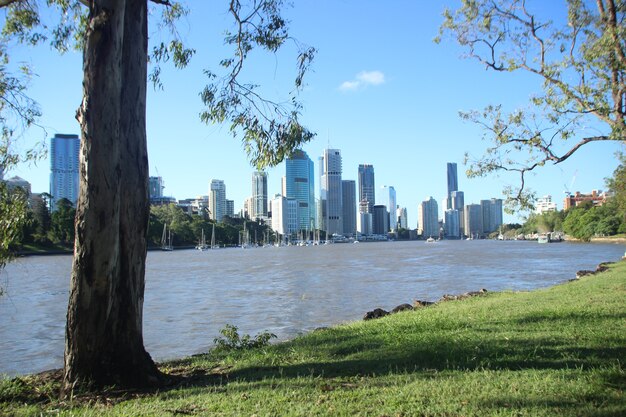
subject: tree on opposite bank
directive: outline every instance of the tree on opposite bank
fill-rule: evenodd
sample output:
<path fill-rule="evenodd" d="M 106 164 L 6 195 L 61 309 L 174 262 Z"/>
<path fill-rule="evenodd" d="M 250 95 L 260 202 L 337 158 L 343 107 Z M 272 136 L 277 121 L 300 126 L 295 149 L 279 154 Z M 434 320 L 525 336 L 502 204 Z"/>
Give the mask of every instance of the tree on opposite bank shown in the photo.
<path fill-rule="evenodd" d="M 490 142 L 483 156 L 475 160 L 466 155 L 466 163 L 469 163 L 468 176 L 484 176 L 503 170 L 519 173 L 520 187 L 505 189 L 509 208 L 531 208 L 535 195 L 524 186 L 525 174 L 548 163 L 560 164 L 592 142 L 626 140 L 626 3 L 622 0 L 597 0 L 593 3 L 580 0 L 568 0 L 566 23 L 560 27 L 546 17 L 533 12 L 531 3 L 524 0 L 462 0 L 462 4 L 456 11 L 446 10 L 439 37 L 448 34 L 466 50 L 468 57 L 497 72 L 519 72 L 535 75 L 542 83 L 542 92 L 532 97 L 529 108 L 506 113 L 500 105 L 489 105 L 484 110 L 461 113 L 462 117 L 483 127 L 485 140 Z"/>

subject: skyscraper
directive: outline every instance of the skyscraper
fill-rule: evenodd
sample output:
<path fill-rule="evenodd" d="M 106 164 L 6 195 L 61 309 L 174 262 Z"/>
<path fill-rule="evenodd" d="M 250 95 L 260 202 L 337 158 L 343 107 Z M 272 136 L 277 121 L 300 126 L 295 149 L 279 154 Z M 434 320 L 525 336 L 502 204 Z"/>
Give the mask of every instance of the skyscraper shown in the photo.
<path fill-rule="evenodd" d="M 458 191 L 457 163 L 447 163 L 447 205 L 446 209 L 452 209 L 452 192 Z"/>
<path fill-rule="evenodd" d="M 225 212 L 224 214 L 225 216 L 234 217 L 234 200 L 225 199 Z"/>
<path fill-rule="evenodd" d="M 335 234 L 343 234 L 343 217 L 342 194 L 342 161 L 340 149 L 325 149 L 323 155 L 319 158 L 320 166 L 320 195 L 321 217 L 321 229 L 326 231 L 328 236 Z"/>
<path fill-rule="evenodd" d="M 226 188 L 223 180 L 213 179 L 210 184 L 209 199 L 209 204 L 210 218 L 215 221 L 221 222 L 223 218 L 226 214 L 227 207 L 226 206 Z"/>
<path fill-rule="evenodd" d="M 373 207 L 375 203 L 375 181 L 374 170 L 373 165 L 367 164 L 360 164 L 358 168 L 358 172 L 359 202 L 366 201 L 368 202 L 368 212 L 371 213 L 373 212 Z"/>
<path fill-rule="evenodd" d="M 461 238 L 460 222 L 460 218 L 459 211 L 455 209 L 449 209 L 445 211 L 444 218 L 444 225 L 445 233 L 446 237 L 451 238 Z"/>
<path fill-rule="evenodd" d="M 465 216 L 465 235 L 471 238 L 477 238 L 483 235 L 483 218 L 482 214 L 481 205 L 475 204 L 465 205 L 464 218 Z"/>
<path fill-rule="evenodd" d="M 382 205 L 376 205 L 373 207 L 372 220 L 373 234 L 380 235 L 386 235 L 389 230 L 389 213 L 386 206 L 381 204 Z"/>
<path fill-rule="evenodd" d="M 407 212 L 407 210 L 404 206 L 403 208 L 398 207 L 397 210 L 398 227 L 405 229 L 408 229 Z"/>
<path fill-rule="evenodd" d="M 381 204 L 386 206 L 389 214 L 389 227 L 391 231 L 395 231 L 397 228 L 397 220 L 396 211 L 397 207 L 396 200 L 396 192 L 393 186 L 387 186 L 385 185 L 380 188 L 379 197 L 377 204 Z"/>
<path fill-rule="evenodd" d="M 453 191 L 448 199 L 449 203 L 451 205 L 451 209 L 459 211 L 459 227 L 461 237 L 465 232 L 465 220 L 464 211 L 465 207 L 464 202 L 464 191 Z"/>
<path fill-rule="evenodd" d="M 253 219 L 268 219 L 268 208 L 267 173 L 261 171 L 257 171 L 252 174 L 252 212 L 250 217 Z"/>
<path fill-rule="evenodd" d="M 367 200 L 363 200 L 359 202 L 359 211 L 357 219 L 357 231 L 363 235 L 370 235 L 373 233 L 372 220 L 372 214 L 370 211 L 369 204 Z"/>
<path fill-rule="evenodd" d="M 502 224 L 502 200 L 493 198 L 489 200 L 481 200 L 480 204 L 482 215 L 482 219 L 483 233 L 487 235 L 496 231 Z"/>
<path fill-rule="evenodd" d="M 287 198 L 277 193 L 271 201 L 271 209 L 272 213 L 271 226 L 274 231 L 284 236 L 288 236 L 296 232 L 298 228 L 297 209 L 297 201 L 292 198 Z"/>
<path fill-rule="evenodd" d="M 356 204 L 356 182 L 353 180 L 342 180 L 342 196 L 343 218 L 343 235 L 352 235 L 356 233 L 356 213 L 357 209 Z"/>
<path fill-rule="evenodd" d="M 79 163 L 80 139 L 78 135 L 56 134 L 50 141 L 50 164 L 51 172 L 50 179 L 51 209 L 54 210 L 56 201 L 64 197 L 76 206 L 79 189 Z"/>
<path fill-rule="evenodd" d="M 164 183 L 162 177 L 158 176 L 150 176 L 149 179 L 149 195 L 150 199 L 159 199 L 163 197 Z"/>
<path fill-rule="evenodd" d="M 313 162 L 303 150 L 296 150 L 291 157 L 286 160 L 286 172 L 284 184 L 285 191 L 284 195 L 288 198 L 294 198 L 297 202 L 298 229 L 302 230 L 311 230 L 315 225 L 315 216 L 316 210 L 315 206 L 314 169 Z"/>
<path fill-rule="evenodd" d="M 432 237 L 439 237 L 438 205 L 436 200 L 430 197 L 430 199 L 422 202 L 418 206 L 418 234 L 425 238 Z"/>

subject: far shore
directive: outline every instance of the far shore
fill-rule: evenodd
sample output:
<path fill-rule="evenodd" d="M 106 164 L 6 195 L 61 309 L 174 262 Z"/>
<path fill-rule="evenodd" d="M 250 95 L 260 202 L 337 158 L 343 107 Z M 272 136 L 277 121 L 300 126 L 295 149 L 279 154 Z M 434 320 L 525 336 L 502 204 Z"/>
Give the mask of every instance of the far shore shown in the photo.
<path fill-rule="evenodd" d="M 38 248 L 31 250 L 24 250 L 15 252 L 16 257 L 44 256 L 65 255 L 73 255 L 73 248 L 61 248 L 57 247 L 55 248 Z M 579 239 L 577 239 L 566 236 L 564 241 L 569 242 L 596 243 L 626 244 L 626 235 L 617 235 L 619 236 L 596 237 L 592 238 L 590 242 L 584 242 Z M 195 246 L 175 246 L 173 250 L 184 250 L 195 249 Z M 157 246 L 152 247 L 148 247 L 147 251 L 158 251 L 162 249 Z"/>

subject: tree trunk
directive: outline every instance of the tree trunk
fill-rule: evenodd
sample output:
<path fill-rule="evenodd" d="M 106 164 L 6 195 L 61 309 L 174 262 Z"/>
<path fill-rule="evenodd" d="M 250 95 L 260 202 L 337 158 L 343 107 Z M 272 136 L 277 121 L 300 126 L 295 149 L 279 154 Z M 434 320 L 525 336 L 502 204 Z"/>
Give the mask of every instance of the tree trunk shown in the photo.
<path fill-rule="evenodd" d="M 145 275 L 146 237 L 149 215 L 147 147 L 145 126 L 147 61 L 147 0 L 96 0 L 91 3 L 84 57 L 84 99 L 77 114 L 82 136 L 79 198 L 77 203 L 75 248 L 67 319 L 63 392 L 69 395 L 74 388 L 97 388 L 109 385 L 128 387 L 157 386 L 163 378 L 143 346 L 142 321 Z"/>

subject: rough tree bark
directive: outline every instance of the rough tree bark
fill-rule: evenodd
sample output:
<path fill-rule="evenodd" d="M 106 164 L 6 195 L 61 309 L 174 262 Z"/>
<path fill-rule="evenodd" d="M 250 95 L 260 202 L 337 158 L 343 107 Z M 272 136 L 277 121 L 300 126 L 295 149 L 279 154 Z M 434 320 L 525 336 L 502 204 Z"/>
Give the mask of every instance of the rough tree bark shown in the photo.
<path fill-rule="evenodd" d="M 77 113 L 82 135 L 79 197 L 77 204 L 75 249 L 67 319 L 63 392 L 68 395 L 74 388 L 95 388 L 110 385 L 140 387 L 159 385 L 163 378 L 143 346 L 142 321 L 145 275 L 146 237 L 149 215 L 148 180 L 148 165 L 145 122 L 147 63 L 147 0 L 96 0 L 90 2 L 89 23 L 84 54 L 84 99 Z"/>

